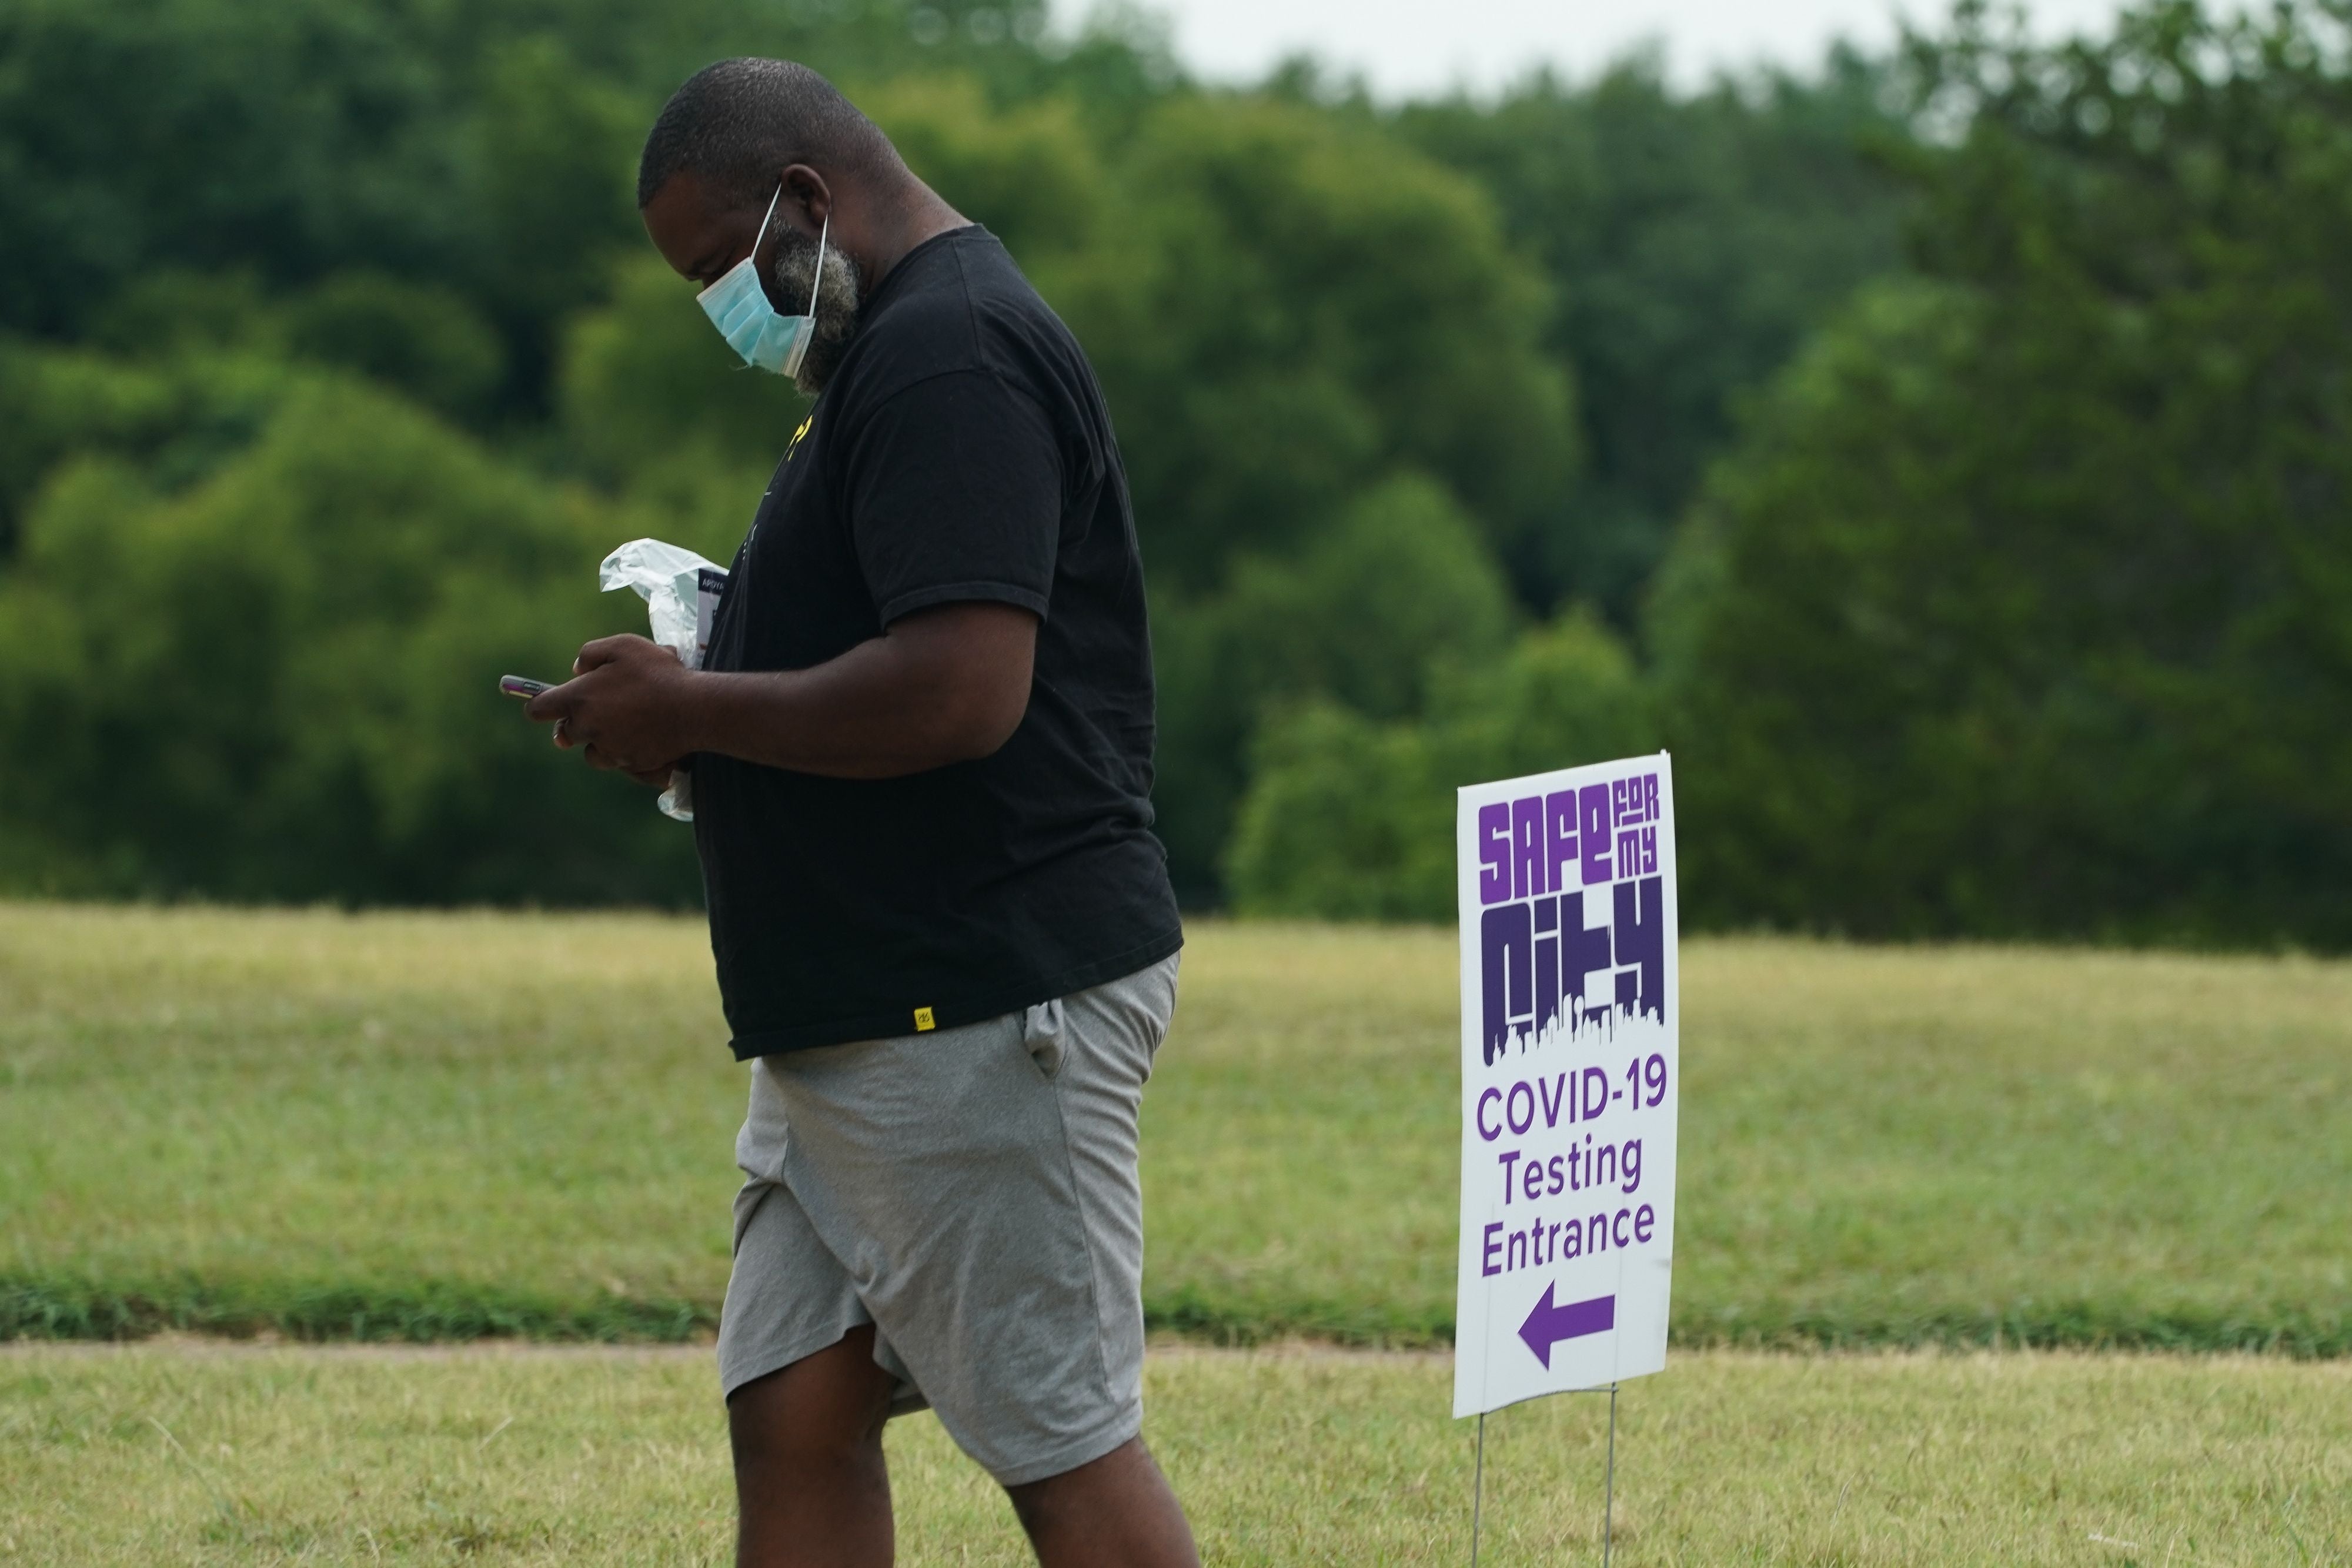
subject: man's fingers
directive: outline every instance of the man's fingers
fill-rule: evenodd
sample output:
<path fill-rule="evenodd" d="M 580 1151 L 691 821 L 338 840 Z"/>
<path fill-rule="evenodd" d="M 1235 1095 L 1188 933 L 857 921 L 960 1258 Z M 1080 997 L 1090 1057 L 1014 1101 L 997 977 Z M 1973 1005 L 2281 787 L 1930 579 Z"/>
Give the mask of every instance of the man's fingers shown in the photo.
<path fill-rule="evenodd" d="M 583 645 L 573 664 L 574 675 L 584 674 L 593 669 L 628 656 L 632 651 L 654 647 L 649 639 L 631 634 L 623 634 L 595 640 Z"/>
<path fill-rule="evenodd" d="M 577 695 L 573 688 L 573 683 L 567 683 L 551 687 L 528 700 L 523 710 L 527 717 L 536 722 L 552 722 L 568 717 L 573 712 Z"/>
<path fill-rule="evenodd" d="M 599 639 L 583 646 L 574 663 L 574 678 L 532 697 L 524 707 L 529 718 L 555 724 L 554 744 L 561 747 L 583 749 L 584 759 L 598 768 L 624 771 L 656 786 L 667 782 L 667 764 L 658 768 L 639 768 L 596 743 L 600 735 L 610 729 L 625 737 L 632 732 L 627 717 L 633 697 L 632 685 L 643 676 L 625 668 L 601 674 L 595 673 L 608 665 L 640 664 L 657 652 L 674 665 L 679 662 L 674 653 L 643 637 L 624 635 Z M 612 704 L 620 705 L 621 723 L 615 731 Z"/>

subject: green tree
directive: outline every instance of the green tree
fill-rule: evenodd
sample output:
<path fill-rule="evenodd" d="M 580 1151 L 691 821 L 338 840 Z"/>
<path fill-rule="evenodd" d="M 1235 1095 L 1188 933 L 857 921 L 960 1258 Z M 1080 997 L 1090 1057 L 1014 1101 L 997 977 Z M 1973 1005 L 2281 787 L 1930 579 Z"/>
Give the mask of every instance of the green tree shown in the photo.
<path fill-rule="evenodd" d="M 912 170 L 966 215 L 990 228 L 1045 292 L 1056 292 L 1056 276 L 1102 243 L 1110 195 L 1101 135 L 1078 99 L 1062 92 L 994 106 L 981 78 L 965 75 L 902 77 L 855 91 L 860 106 L 891 139 Z"/>
<path fill-rule="evenodd" d="M 1255 771 L 1234 834 L 1229 870 L 1234 903 L 1245 913 L 1354 919 L 1447 921 L 1454 915 L 1454 792 L 1460 786 L 1628 756 L 1655 747 L 1659 729 L 1652 695 L 1623 645 L 1589 615 L 1571 614 L 1525 635 L 1505 659 L 1466 664 L 1445 659 L 1432 672 L 1432 691 L 1423 720 L 1386 723 L 1335 703 L 1319 702 L 1277 714 L 1260 734 Z"/>
<path fill-rule="evenodd" d="M 1517 538 L 1576 470 L 1571 384 L 1538 341 L 1549 302 L 1540 275 L 1507 248 L 1486 193 L 1404 148 L 1368 122 L 1271 99 L 1177 94 L 1149 113 L 1113 168 L 1121 198 L 1114 223 L 1083 270 L 1061 272 L 1049 297 L 1079 333 L 1103 380 L 1119 428 L 1150 564 L 1160 582 L 1195 593 L 1213 587 L 1236 553 L 1279 549 L 1307 538 L 1370 485 L 1403 467 L 1438 478 L 1495 542 Z"/>
<path fill-rule="evenodd" d="M 2094 935 L 2231 942 L 2352 943 L 2352 455 L 2341 437 L 2352 413 L 2352 84 L 2316 11 L 2218 21 L 2181 4 L 2126 16 L 2111 39 L 2046 47 L 1990 32 L 1976 12 L 1914 57 L 1930 105 L 1969 129 L 1949 153 L 1921 155 L 1920 285 L 1874 291 L 1779 383 L 1711 491 L 1661 608 L 1661 653 L 1675 691 L 1694 915 L 1836 927 L 1862 934 Z"/>
<path fill-rule="evenodd" d="M 357 371 L 401 391 L 451 420 L 471 423 L 488 419 L 506 373 L 501 340 L 463 296 L 446 287 L 412 283 L 376 273 L 354 270 L 334 273 L 289 302 L 283 331 L 284 348 L 294 356 Z"/>
<path fill-rule="evenodd" d="M 688 834 L 654 813 L 650 800 L 560 758 L 493 688 L 501 672 L 556 672 L 585 637 L 643 623 L 635 601 L 599 601 L 595 560 L 635 522 L 511 469 L 396 399 L 352 382 L 313 375 L 285 389 L 257 440 L 196 483 L 163 495 L 127 460 L 84 457 L 59 469 L 28 510 L 18 559 L 0 576 L 0 879 L 61 893 L 396 901 L 688 899 L 694 884 Z"/>
<path fill-rule="evenodd" d="M 859 0 L 747 8 L 730 0 L 678 0 L 655 6 L 605 0 L 471 0 L 464 5 L 414 5 L 392 0 L 8 0 L 0 13 L 0 328 L 63 340 L 82 335 L 119 293 L 155 270 L 250 273 L 274 294 L 352 268 L 457 291 L 502 335 L 503 413 L 534 420 L 544 413 L 562 319 L 598 297 L 615 253 L 641 245 L 629 193 L 636 147 L 664 96 L 691 71 L 722 56 L 752 53 L 803 58 L 834 74 L 872 80 L 917 67 L 968 72 L 1004 90 L 1041 90 L 1063 66 L 1041 51 L 1043 0 Z M 1118 94 L 1121 37 L 1097 33 L 1066 62 L 1071 83 Z"/>
<path fill-rule="evenodd" d="M 58 465 L 80 455 L 107 455 L 138 464 L 150 485 L 170 489 L 193 482 L 247 446 L 273 413 L 289 383 L 289 366 L 276 354 L 249 351 L 167 352 L 134 361 L 87 349 L 58 349 L 0 337 L 0 570 L 5 570 L 26 509 L 42 483 Z"/>
<path fill-rule="evenodd" d="M 1492 660 L 1507 645 L 1515 613 L 1505 584 L 1474 525 L 1441 487 L 1423 477 L 1402 477 L 1370 491 L 1306 549 L 1287 558 L 1248 556 L 1222 591 L 1194 599 L 1157 592 L 1153 608 L 1154 653 L 1160 682 L 1159 825 L 1181 893 L 1200 903 L 1222 896 L 1222 863 L 1237 802 L 1248 782 L 1252 735 L 1269 714 L 1308 698 L 1334 699 L 1386 719 L 1417 710 L 1426 671 L 1441 658 L 1471 664 Z"/>
<path fill-rule="evenodd" d="M 1540 609 L 1570 598 L 1600 605 L 1619 626 L 1632 626 L 1641 593 L 1709 463 L 1730 444 L 1738 400 L 1762 383 L 1861 281 L 1896 267 L 1903 186 L 1876 154 L 1908 137 L 1879 102 L 1886 84 L 1882 68 L 1834 51 L 1815 80 L 1764 73 L 1680 97 L 1665 84 L 1656 57 L 1627 58 L 1582 87 L 1541 73 L 1490 107 L 1466 99 L 1404 108 L 1395 117 L 1402 136 L 1492 191 L 1511 240 L 1540 259 L 1559 301 L 1543 342 L 1575 374 L 1587 466 L 1575 486 L 1551 494 L 1540 525 L 1513 537 L 1507 562 L 1524 600 Z"/>
<path fill-rule="evenodd" d="M 1432 653 L 1499 649 L 1512 610 L 1493 560 L 1575 473 L 1574 402 L 1569 379 L 1541 350 L 1548 297 L 1537 271 L 1507 247 L 1483 192 L 1401 146 L 1368 118 L 1271 99 L 1176 93 L 1148 110 L 1107 160 L 1112 189 L 1097 242 L 1039 270 L 1040 281 L 1089 350 L 1118 421 L 1155 597 L 1155 644 L 1161 678 L 1160 825 L 1184 896 L 1214 901 L 1233 810 L 1248 776 L 1250 735 L 1269 706 L 1322 691 L 1387 716 L 1410 711 Z"/>

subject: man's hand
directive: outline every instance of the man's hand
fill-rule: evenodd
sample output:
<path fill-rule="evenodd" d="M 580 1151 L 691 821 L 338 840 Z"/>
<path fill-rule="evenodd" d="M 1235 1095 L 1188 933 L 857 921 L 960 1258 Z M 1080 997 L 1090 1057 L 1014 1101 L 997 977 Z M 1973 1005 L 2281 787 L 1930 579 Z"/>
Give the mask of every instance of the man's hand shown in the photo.
<path fill-rule="evenodd" d="M 558 747 L 583 748 L 584 759 L 596 768 L 619 770 L 651 787 L 665 786 L 677 761 L 696 748 L 686 738 L 685 711 L 691 678 L 673 653 L 642 637 L 623 634 L 586 643 L 574 664 L 574 678 L 531 699 L 525 711 L 534 720 L 553 721 Z"/>

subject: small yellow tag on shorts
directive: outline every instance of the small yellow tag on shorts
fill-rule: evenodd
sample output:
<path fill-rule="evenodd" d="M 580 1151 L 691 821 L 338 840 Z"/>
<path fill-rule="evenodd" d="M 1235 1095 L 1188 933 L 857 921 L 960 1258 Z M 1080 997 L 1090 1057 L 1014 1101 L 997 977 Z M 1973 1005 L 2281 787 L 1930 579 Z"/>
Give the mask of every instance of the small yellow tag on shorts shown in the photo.
<path fill-rule="evenodd" d="M 935 1020 L 932 1009 L 926 1007 L 913 1009 L 914 1027 L 917 1032 L 929 1031 L 935 1028 Z"/>

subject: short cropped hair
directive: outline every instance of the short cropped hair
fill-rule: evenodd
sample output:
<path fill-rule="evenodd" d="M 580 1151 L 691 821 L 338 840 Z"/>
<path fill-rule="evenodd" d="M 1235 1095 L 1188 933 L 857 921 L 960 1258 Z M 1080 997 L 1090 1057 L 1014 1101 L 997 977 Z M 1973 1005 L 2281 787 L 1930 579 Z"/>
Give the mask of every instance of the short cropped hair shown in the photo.
<path fill-rule="evenodd" d="M 740 57 L 710 64 L 688 79 L 666 102 L 649 133 L 640 161 L 636 196 L 642 210 L 677 172 L 692 172 L 708 186 L 714 199 L 732 205 L 764 201 L 773 189 L 779 171 L 793 162 L 855 172 L 887 169 L 898 160 L 887 137 L 818 72 L 793 61 Z"/>

